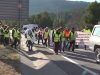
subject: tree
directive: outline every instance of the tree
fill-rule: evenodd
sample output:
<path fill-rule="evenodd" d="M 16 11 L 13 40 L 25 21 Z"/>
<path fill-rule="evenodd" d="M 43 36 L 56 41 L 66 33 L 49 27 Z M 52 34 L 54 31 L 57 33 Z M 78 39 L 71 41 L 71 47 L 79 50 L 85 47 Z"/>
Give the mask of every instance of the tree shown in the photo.
<path fill-rule="evenodd" d="M 64 27 L 66 23 L 66 21 L 62 18 L 57 18 L 55 19 L 54 20 L 53 25 L 54 29 L 56 27 L 61 27 L 59 26 Z"/>
<path fill-rule="evenodd" d="M 31 22 L 33 25 L 33 23 L 37 24 L 41 27 L 52 27 L 52 23 L 53 23 L 51 19 L 51 17 L 50 17 L 48 12 L 44 12 L 36 15 L 31 16 L 28 20 L 30 24 Z"/>
<path fill-rule="evenodd" d="M 91 3 L 87 9 L 86 11 L 85 18 L 85 22 L 89 24 L 95 25 L 96 24 L 100 21 L 100 3 L 97 3 L 96 1 L 92 3 Z"/>

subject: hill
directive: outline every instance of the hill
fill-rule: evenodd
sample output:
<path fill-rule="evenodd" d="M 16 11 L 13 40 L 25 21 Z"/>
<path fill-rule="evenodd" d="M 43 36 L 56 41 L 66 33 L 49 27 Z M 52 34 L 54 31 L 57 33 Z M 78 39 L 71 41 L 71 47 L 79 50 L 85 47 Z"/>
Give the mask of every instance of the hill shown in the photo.
<path fill-rule="evenodd" d="M 56 13 L 62 11 L 62 12 L 65 11 L 71 11 L 77 9 L 85 9 L 88 5 L 89 3 L 88 2 L 84 2 L 80 1 L 81 2 L 76 1 L 72 1 L 58 0 L 28 0 L 30 1 L 29 4 L 30 2 L 29 7 L 29 13 L 30 15 L 35 14 L 46 11 Z"/>

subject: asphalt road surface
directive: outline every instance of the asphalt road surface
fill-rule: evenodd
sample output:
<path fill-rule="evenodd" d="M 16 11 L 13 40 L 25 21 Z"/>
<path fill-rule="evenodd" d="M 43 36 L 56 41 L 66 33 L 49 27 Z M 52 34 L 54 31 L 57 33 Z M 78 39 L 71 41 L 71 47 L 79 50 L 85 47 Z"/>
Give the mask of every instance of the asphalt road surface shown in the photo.
<path fill-rule="evenodd" d="M 33 47 L 33 51 L 32 52 L 28 52 L 28 50 L 25 44 L 25 39 L 23 39 L 22 42 L 22 48 L 21 53 L 23 54 L 20 54 L 21 58 L 21 62 L 20 66 L 22 74 L 23 75 L 100 75 L 100 64 L 96 64 L 95 61 L 94 57 L 94 53 L 89 50 L 79 49 L 75 49 L 75 52 L 74 53 L 70 51 L 71 52 L 67 51 L 63 52 L 58 54 L 60 55 L 55 55 L 53 49 L 49 48 L 47 48 L 41 45 L 35 45 L 37 46 Z"/>

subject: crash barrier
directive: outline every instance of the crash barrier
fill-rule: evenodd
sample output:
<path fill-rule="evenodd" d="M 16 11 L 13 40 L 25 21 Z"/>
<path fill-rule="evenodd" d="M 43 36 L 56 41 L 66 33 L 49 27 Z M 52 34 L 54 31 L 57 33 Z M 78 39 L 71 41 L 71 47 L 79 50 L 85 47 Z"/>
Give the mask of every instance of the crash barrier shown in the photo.
<path fill-rule="evenodd" d="M 76 34 L 76 45 L 87 45 L 88 46 L 89 45 L 89 41 L 90 33 L 83 32 L 77 31 L 75 32 Z"/>

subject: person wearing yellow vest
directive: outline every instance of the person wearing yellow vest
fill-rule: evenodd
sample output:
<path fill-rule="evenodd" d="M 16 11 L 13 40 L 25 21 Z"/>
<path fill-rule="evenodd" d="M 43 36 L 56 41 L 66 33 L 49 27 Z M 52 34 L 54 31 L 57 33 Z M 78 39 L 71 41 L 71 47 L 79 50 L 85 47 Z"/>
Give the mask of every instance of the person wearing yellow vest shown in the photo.
<path fill-rule="evenodd" d="M 89 29 L 83 29 L 83 32 L 90 33 L 91 33 L 91 30 Z"/>
<path fill-rule="evenodd" d="M 44 41 L 44 45 L 47 47 L 48 44 L 46 43 L 49 42 L 49 37 L 50 39 L 49 34 L 49 32 L 47 27 L 46 27 L 44 32 L 43 35 Z"/>
<path fill-rule="evenodd" d="M 70 51 L 71 46 L 72 48 L 73 53 L 74 52 L 75 46 L 75 29 L 73 27 L 70 33 L 70 38 L 69 36 L 70 44 L 68 50 Z"/>
<path fill-rule="evenodd" d="M 59 49 L 61 53 L 63 51 L 64 53 L 64 39 L 65 41 L 64 36 L 63 28 L 61 27 L 59 28 L 60 32 L 61 39 L 60 42 L 60 48 Z"/>
<path fill-rule="evenodd" d="M 89 26 L 85 26 L 85 27 L 82 31 L 87 33 L 91 33 L 90 27 Z"/>
<path fill-rule="evenodd" d="M 61 36 L 60 31 L 58 28 L 54 34 L 53 38 L 54 44 L 54 50 L 57 55 L 58 55 L 58 51 L 60 47 Z"/>
<path fill-rule="evenodd" d="M 4 30 L 1 20 L 0 22 L 0 44 L 3 45 L 4 43 Z"/>
<path fill-rule="evenodd" d="M 17 46 L 19 42 L 20 33 L 16 25 L 15 26 L 12 30 L 12 36 L 14 41 L 12 45 L 13 48 L 13 45 L 16 50 L 17 48 Z"/>
<path fill-rule="evenodd" d="M 10 37 L 10 33 L 9 28 L 8 26 L 5 30 L 4 34 L 5 38 L 5 45 L 9 45 Z"/>

